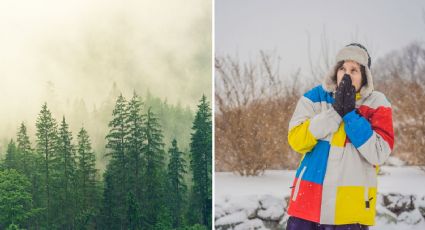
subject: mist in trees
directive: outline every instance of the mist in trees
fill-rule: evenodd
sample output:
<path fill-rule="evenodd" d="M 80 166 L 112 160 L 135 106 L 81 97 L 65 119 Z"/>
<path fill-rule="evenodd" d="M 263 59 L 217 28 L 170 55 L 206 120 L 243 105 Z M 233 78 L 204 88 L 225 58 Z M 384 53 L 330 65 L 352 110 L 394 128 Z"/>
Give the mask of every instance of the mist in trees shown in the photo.
<path fill-rule="evenodd" d="M 117 97 L 110 114 L 110 119 L 105 125 L 108 131 L 104 133 L 106 167 L 104 172 L 100 171 L 95 159 L 103 153 L 96 153 L 89 132 L 85 126 L 81 126 L 75 137 L 70 129 L 70 125 L 64 115 L 59 123 L 53 116 L 47 104 L 43 104 L 36 120 L 36 134 L 33 142 L 27 132 L 27 124 L 21 123 L 15 140 L 13 137 L 8 143 L 4 159 L 0 160 L 0 228 L 14 227 L 29 229 L 211 229 L 212 175 L 211 111 L 205 95 L 200 99 L 196 114 L 191 122 L 187 125 L 185 113 L 191 116 L 191 112 L 170 105 L 149 95 L 144 100 L 134 92 L 131 98 L 127 99 L 121 94 Z M 180 126 L 172 126 L 181 120 Z M 163 134 L 168 132 L 168 138 Z M 183 135 L 189 133 L 189 138 Z M 183 127 L 188 130 L 182 132 Z"/>

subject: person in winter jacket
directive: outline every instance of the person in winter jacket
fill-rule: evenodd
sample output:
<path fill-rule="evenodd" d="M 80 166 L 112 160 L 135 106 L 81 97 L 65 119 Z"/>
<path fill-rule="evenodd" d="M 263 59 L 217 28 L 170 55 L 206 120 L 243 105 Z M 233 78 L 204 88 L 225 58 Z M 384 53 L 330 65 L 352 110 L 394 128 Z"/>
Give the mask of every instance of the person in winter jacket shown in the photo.
<path fill-rule="evenodd" d="M 389 156 L 393 148 L 394 138 L 391 104 L 384 94 L 374 90 L 371 70 L 371 59 L 365 47 L 357 43 L 352 43 L 342 48 L 336 55 L 336 64 L 325 77 L 323 83 L 304 94 L 299 100 L 289 125 L 288 142 L 292 149 L 303 156 L 296 173 L 289 200 L 287 230 L 332 229 L 367 229 L 375 223 L 377 187 L 377 177 L 379 166 L 383 164 Z"/>

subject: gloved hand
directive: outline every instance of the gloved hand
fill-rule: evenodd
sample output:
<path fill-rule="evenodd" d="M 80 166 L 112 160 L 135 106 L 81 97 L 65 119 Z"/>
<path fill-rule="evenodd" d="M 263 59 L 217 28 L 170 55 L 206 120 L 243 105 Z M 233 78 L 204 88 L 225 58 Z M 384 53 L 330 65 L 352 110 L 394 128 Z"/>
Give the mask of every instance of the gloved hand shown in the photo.
<path fill-rule="evenodd" d="M 342 82 L 337 86 L 335 94 L 335 100 L 333 104 L 332 105 L 335 111 L 342 117 L 344 113 L 344 106 L 343 108 L 344 101 L 344 94 L 342 84 Z"/>
<path fill-rule="evenodd" d="M 337 87 L 335 94 L 335 101 L 332 106 L 341 117 L 355 109 L 355 95 L 356 91 L 354 86 L 352 85 L 352 81 L 349 75 L 345 74 L 342 79 L 340 83 Z"/>
<path fill-rule="evenodd" d="M 342 117 L 344 116 L 355 109 L 355 103 L 356 91 L 355 87 L 351 85 L 351 78 L 350 81 L 350 86 L 345 86 L 348 88 L 345 88 L 344 101 L 343 105 L 344 109 L 344 112 Z"/>

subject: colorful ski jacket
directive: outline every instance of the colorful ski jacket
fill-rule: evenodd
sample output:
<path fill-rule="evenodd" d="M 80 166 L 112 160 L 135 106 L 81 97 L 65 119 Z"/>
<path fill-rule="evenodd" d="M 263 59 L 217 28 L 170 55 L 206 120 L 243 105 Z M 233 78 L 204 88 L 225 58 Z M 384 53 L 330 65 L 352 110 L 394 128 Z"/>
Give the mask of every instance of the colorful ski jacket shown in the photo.
<path fill-rule="evenodd" d="M 342 118 L 331 106 L 334 101 L 333 94 L 336 85 L 326 78 L 324 84 L 316 87 L 304 94 L 299 101 L 289 125 L 288 141 L 293 150 L 303 155 L 293 182 L 288 211 L 289 215 L 323 224 L 337 225 L 358 223 L 365 225 L 374 225 L 377 188 L 377 180 L 378 166 L 384 163 L 391 153 L 394 143 L 394 137 L 391 106 L 384 94 L 373 90 L 372 80 L 369 86 L 356 95 L 356 110 L 347 114 Z"/>

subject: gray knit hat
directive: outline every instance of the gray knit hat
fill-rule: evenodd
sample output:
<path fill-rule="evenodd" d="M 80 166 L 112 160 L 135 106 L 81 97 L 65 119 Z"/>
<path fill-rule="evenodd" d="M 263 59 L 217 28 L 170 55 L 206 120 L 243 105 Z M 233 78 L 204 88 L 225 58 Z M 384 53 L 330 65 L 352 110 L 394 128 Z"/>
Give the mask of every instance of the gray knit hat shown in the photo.
<path fill-rule="evenodd" d="M 373 84 L 373 80 L 372 75 L 370 69 L 371 63 L 371 59 L 368 52 L 366 48 L 360 44 L 356 43 L 353 43 L 346 46 L 339 51 L 336 56 L 336 63 L 342 61 L 349 60 L 357 62 L 365 67 L 366 79 L 366 83 L 360 90 L 360 95 L 364 98 L 371 94 L 374 89 Z M 337 85 L 336 79 L 333 79 L 337 71 L 337 64 L 334 65 L 329 72 L 325 77 L 322 85 L 325 90 L 329 92 L 335 92 Z"/>

